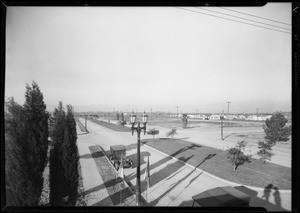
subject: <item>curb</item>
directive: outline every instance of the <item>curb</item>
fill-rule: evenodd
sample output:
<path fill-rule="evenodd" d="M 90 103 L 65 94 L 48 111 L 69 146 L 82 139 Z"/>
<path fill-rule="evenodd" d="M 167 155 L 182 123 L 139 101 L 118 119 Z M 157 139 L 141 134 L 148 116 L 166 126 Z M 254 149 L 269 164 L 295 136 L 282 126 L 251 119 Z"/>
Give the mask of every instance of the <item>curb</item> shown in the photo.
<path fill-rule="evenodd" d="M 196 167 L 189 164 L 178 159 L 167 154 L 149 146 L 145 144 L 142 144 L 145 146 L 160 153 L 164 155 L 180 162 L 193 169 L 195 169 L 202 173 L 203 173 L 213 178 L 224 182 L 233 185 L 238 186 L 242 185 L 237 183 L 229 181 L 226 180 L 209 173 L 201 169 L 197 168 Z M 252 186 L 244 185 L 245 187 L 258 191 L 263 191 L 264 189 L 265 188 L 261 188 Z M 291 193 L 291 190 L 278 190 L 279 192 L 286 193 Z"/>

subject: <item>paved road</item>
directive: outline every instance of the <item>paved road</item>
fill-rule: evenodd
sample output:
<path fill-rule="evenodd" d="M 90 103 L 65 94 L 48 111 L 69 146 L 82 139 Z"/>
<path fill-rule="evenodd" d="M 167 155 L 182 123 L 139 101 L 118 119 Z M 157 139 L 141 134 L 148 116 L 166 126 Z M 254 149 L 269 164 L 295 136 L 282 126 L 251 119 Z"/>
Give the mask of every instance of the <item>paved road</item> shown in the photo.
<path fill-rule="evenodd" d="M 145 145 L 141 147 L 141 156 L 150 153 L 151 185 L 148 195 L 148 203 L 152 206 L 192 206 L 192 196 L 214 187 L 231 185 L 236 187 L 236 184 L 228 182 L 196 169 L 184 163 L 170 157 Z M 100 145 L 107 151 L 111 145 L 123 144 L 124 145 L 136 144 L 136 132 L 134 136 L 127 132 L 115 132 L 92 122 L 88 121 L 87 125 L 88 125 L 89 134 L 81 135 L 78 136 L 78 143 L 80 148 L 80 143 L 86 143 L 90 145 Z M 249 188 L 253 195 L 249 206 L 261 206 L 270 211 L 283 210 L 281 209 L 290 210 L 291 208 L 291 191 L 280 191 L 280 196 L 277 195 L 273 189 L 270 193 L 270 197 L 268 202 L 261 199 L 264 193 L 263 189 Z M 134 162 L 133 168 L 124 170 L 125 174 L 132 184 L 135 185 L 136 177 L 136 167 L 135 163 L 136 155 L 136 149 L 134 148 L 127 151 L 127 156 L 132 158 Z M 143 159 L 141 159 L 141 175 L 144 171 L 145 163 Z M 150 138 L 151 136 L 141 134 L 141 139 Z M 146 193 L 144 183 L 142 188 L 144 198 Z M 91 182 L 93 177 L 89 177 Z M 180 159 L 184 161 L 186 159 Z"/>

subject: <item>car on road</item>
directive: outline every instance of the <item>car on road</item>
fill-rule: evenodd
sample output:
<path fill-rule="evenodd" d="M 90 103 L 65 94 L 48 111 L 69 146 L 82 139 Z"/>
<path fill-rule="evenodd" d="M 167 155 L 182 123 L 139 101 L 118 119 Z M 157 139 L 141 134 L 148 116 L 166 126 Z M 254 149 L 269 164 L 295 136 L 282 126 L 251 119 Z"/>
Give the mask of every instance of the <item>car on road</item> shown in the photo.
<path fill-rule="evenodd" d="M 126 158 L 126 147 L 123 145 L 112 145 L 114 146 L 110 146 L 110 150 L 109 159 L 116 169 L 116 170 L 120 170 L 119 169 L 121 165 L 121 159 L 123 159 L 123 168 L 131 168 L 132 166 L 132 160 L 130 158 Z"/>

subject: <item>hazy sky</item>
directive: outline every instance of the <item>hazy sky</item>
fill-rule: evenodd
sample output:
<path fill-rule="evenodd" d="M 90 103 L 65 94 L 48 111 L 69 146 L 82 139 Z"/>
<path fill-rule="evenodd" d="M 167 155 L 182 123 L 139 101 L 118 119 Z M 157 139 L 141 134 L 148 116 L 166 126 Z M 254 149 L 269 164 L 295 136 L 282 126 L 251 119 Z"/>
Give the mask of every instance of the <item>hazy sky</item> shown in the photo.
<path fill-rule="evenodd" d="M 147 110 L 176 112 L 176 105 L 182 112 L 216 112 L 227 111 L 226 101 L 230 101 L 230 111 L 238 113 L 243 112 L 256 112 L 257 107 L 260 112 L 291 111 L 291 29 L 291 3 L 270 3 L 263 7 L 207 7 L 203 8 L 191 7 L 132 7 L 8 7 L 6 33 L 6 68 L 5 97 L 13 96 L 19 104 L 24 104 L 25 85 L 35 81 L 40 87 L 49 111 L 53 111 L 60 100 L 65 105 L 70 104 L 75 107 L 75 111 L 96 110 Z M 265 19 L 259 18 L 241 13 L 254 15 Z M 253 26 L 248 24 L 261 26 L 265 28 Z M 232 16 L 220 14 L 225 13 Z M 257 22 L 269 24 L 264 25 Z M 256 21 L 252 22 L 245 19 Z"/>

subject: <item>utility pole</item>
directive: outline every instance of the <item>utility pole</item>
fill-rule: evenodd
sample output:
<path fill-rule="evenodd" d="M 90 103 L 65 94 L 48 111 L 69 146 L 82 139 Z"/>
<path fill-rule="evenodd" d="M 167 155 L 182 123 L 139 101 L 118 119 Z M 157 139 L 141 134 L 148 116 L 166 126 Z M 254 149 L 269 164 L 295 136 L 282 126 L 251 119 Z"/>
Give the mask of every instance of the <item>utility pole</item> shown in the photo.
<path fill-rule="evenodd" d="M 223 120 L 224 118 L 223 113 L 220 118 L 221 120 L 221 140 L 224 140 L 223 135 Z"/>
<path fill-rule="evenodd" d="M 257 122 L 258 120 L 258 108 L 256 108 Z"/>
<path fill-rule="evenodd" d="M 228 118 L 229 114 L 229 104 L 232 102 L 227 101 L 229 102 L 225 102 L 228 104 L 227 117 L 227 124 L 229 121 L 229 116 Z"/>
<path fill-rule="evenodd" d="M 85 115 L 85 128 L 87 131 L 87 115 L 85 113 L 84 117 Z"/>
<path fill-rule="evenodd" d="M 152 119 L 152 107 L 151 109 L 151 121 Z"/>
<path fill-rule="evenodd" d="M 177 122 L 178 120 L 178 107 L 180 106 L 176 106 L 177 108 Z"/>

